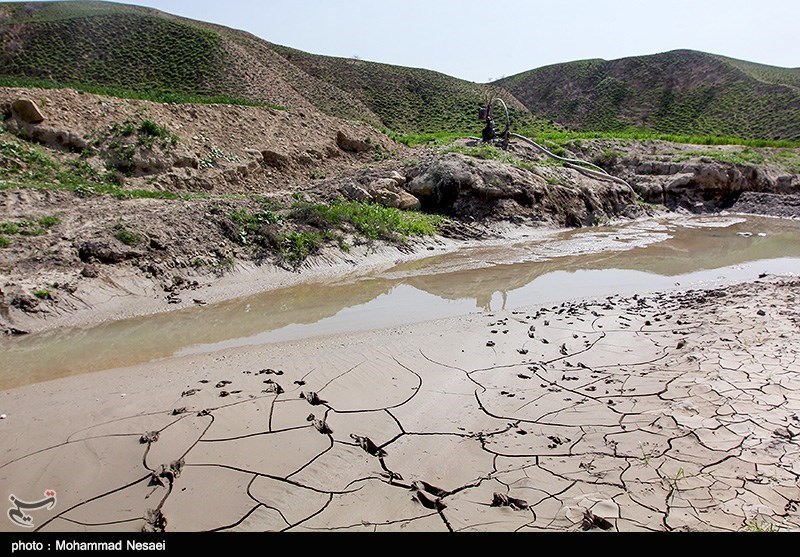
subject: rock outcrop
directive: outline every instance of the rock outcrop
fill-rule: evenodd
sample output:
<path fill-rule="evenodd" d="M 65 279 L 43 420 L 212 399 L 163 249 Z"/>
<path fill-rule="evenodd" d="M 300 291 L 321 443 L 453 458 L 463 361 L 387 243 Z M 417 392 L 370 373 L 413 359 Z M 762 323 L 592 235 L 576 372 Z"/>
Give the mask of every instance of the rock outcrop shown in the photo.
<path fill-rule="evenodd" d="M 343 151 L 359 153 L 368 151 L 373 147 L 365 141 L 355 139 L 341 131 L 337 131 L 336 143 Z"/>
<path fill-rule="evenodd" d="M 416 210 L 421 208 L 421 203 L 419 199 L 402 188 L 406 181 L 405 177 L 397 171 L 393 171 L 388 176 L 374 179 L 367 184 L 346 183 L 340 189 L 341 193 L 348 199 L 356 201 L 377 203 L 386 207 L 395 208 L 403 210 Z"/>
<path fill-rule="evenodd" d="M 629 162 L 628 169 L 632 175 L 629 180 L 640 196 L 647 202 L 662 204 L 671 209 L 682 207 L 695 212 L 712 211 L 731 207 L 744 192 L 756 192 L 782 194 L 800 193 L 800 179 L 795 175 L 781 173 L 764 167 L 716 162 L 700 162 L 684 163 L 648 161 L 640 162 L 634 160 Z"/>
<path fill-rule="evenodd" d="M 11 104 L 11 110 L 13 115 L 25 123 L 34 124 L 41 123 L 45 118 L 37 104 L 31 100 L 22 98 L 15 101 Z"/>
<path fill-rule="evenodd" d="M 635 216 L 642 213 L 635 192 L 630 188 L 619 183 L 595 180 L 569 169 L 560 169 L 560 183 L 549 183 L 545 177 L 533 171 L 490 160 L 478 160 L 458 154 L 450 154 L 417 167 L 409 175 L 406 190 L 420 200 L 423 209 L 434 210 L 462 218 L 510 220 L 528 219 L 547 222 L 555 225 L 575 227 L 593 224 L 604 218 L 615 216 Z"/>

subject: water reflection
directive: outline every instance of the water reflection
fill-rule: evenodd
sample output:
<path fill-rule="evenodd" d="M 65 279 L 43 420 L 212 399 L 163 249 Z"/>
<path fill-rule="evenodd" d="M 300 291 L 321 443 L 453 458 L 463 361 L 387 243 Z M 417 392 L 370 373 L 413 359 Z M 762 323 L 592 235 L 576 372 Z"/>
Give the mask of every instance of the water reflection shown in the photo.
<path fill-rule="evenodd" d="M 479 310 L 492 311 L 570 298 L 670 288 L 679 276 L 684 283 L 729 278 L 751 278 L 762 272 L 800 272 L 800 223 L 752 217 L 738 219 L 688 218 L 682 219 L 647 221 L 616 227 L 562 232 L 498 247 L 483 247 L 407 263 L 367 277 L 298 286 L 223 303 L 110 323 L 91 328 L 77 328 L 0 340 L 0 389 L 54 377 L 134 364 L 173 355 L 397 325 L 463 314 Z"/>

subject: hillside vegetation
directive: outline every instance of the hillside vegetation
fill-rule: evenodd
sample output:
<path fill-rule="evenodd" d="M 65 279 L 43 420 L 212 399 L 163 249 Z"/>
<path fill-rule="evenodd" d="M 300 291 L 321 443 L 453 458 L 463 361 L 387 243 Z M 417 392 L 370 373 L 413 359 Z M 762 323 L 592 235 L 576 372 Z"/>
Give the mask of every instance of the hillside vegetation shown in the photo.
<path fill-rule="evenodd" d="M 766 66 L 693 51 L 680 50 L 661 54 L 608 61 L 595 59 L 548 66 L 499 80 L 496 84 L 509 90 L 531 111 L 581 131 L 618 132 L 635 128 L 643 128 L 666 134 L 687 134 L 787 140 L 800 140 L 800 70 Z"/>
<path fill-rule="evenodd" d="M 174 16 L 150 9 L 103 2 L 56 2 L 52 3 L 0 3 L 0 85 L 57 87 L 64 86 L 100 93 L 159 101 L 265 104 L 296 110 L 316 109 L 335 116 L 358 119 L 401 134 L 476 133 L 481 129 L 474 113 L 486 94 L 486 87 L 431 71 L 309 54 L 270 43 L 244 32 Z M 525 106 L 506 95 L 518 122 L 533 130 L 552 130 L 556 128 L 529 114 Z"/>
<path fill-rule="evenodd" d="M 476 110 L 490 92 L 500 94 L 511 109 L 515 131 L 530 135 L 563 131 L 653 134 L 681 136 L 723 136 L 734 139 L 800 140 L 800 69 L 777 68 L 693 51 L 681 51 L 609 61 L 585 60 L 539 68 L 489 84 L 477 84 L 428 70 L 318 55 L 276 45 L 242 31 L 170 15 L 152 9 L 104 2 L 0 3 L 0 86 L 70 87 L 84 91 L 164 102 L 196 102 L 264 105 L 312 114 L 317 111 L 335 116 L 364 121 L 409 144 L 437 138 L 479 134 Z"/>

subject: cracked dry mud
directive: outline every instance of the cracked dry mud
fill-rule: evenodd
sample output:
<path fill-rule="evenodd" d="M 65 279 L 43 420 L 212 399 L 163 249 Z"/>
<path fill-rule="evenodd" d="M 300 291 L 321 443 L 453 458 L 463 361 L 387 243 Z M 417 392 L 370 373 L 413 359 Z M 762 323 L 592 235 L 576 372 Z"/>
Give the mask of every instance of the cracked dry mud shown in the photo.
<path fill-rule="evenodd" d="M 384 530 L 518 531 L 599 529 L 735 531 L 754 528 L 800 529 L 800 311 L 800 279 L 775 278 L 726 288 L 572 302 L 524 311 L 487 313 L 350 336 L 236 350 L 63 379 L 0 393 L 5 420 L 0 482 L 5 490 L 58 490 L 58 507 L 37 524 L 39 530 L 277 530 L 281 531 Z"/>

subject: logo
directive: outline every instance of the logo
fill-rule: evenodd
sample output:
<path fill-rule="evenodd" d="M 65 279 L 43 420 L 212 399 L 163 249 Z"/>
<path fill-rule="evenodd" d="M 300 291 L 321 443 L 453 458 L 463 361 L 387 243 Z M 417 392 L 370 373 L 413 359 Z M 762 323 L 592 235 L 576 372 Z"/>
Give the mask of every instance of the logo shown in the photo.
<path fill-rule="evenodd" d="M 14 494 L 9 495 L 9 499 L 14 506 L 8 509 L 7 514 L 10 521 L 21 527 L 34 528 L 33 517 L 24 511 L 33 511 L 45 508 L 49 510 L 53 509 L 56 504 L 56 491 L 48 489 L 44 493 L 45 498 L 34 502 L 27 502 L 17 498 Z"/>

